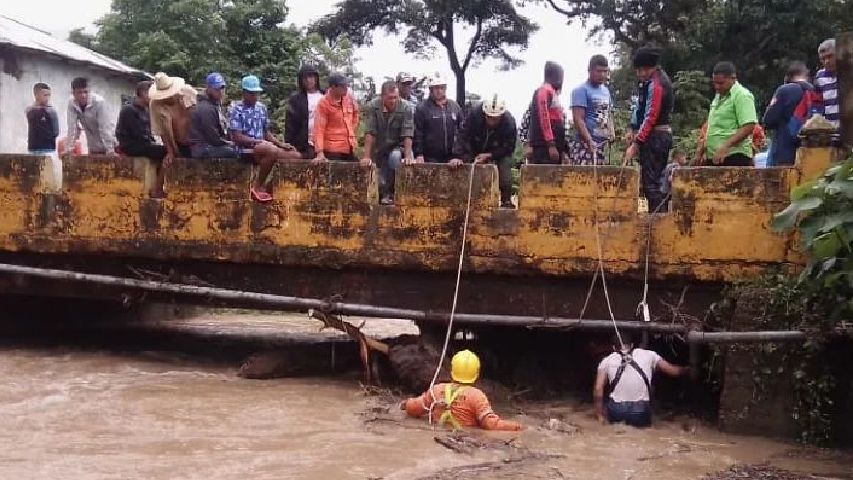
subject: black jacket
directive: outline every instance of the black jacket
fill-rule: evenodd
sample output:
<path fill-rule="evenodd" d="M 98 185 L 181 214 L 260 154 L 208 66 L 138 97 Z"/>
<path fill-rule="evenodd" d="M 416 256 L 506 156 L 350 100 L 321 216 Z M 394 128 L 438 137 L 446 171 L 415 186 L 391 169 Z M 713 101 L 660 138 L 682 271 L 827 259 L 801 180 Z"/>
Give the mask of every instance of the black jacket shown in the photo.
<path fill-rule="evenodd" d="M 430 97 L 419 104 L 414 112 L 415 133 L 413 144 L 413 152 L 415 156 L 423 155 L 429 161 L 447 162 L 453 155 L 453 149 L 458 132 L 462 125 L 463 117 L 462 109 L 455 101 L 448 99 L 445 107 L 440 107 Z"/>
<path fill-rule="evenodd" d="M 479 105 L 473 108 L 465 120 L 454 148 L 454 155 L 469 164 L 479 153 L 491 153 L 493 163 L 501 159 L 511 156 L 515 150 L 517 138 L 517 131 L 514 117 L 508 111 L 504 113 L 498 126 L 493 130 L 487 128 L 484 113 Z"/>
<path fill-rule="evenodd" d="M 191 125 L 189 137 L 189 141 L 191 145 L 198 145 L 221 146 L 225 145 L 227 138 L 222 119 L 220 109 L 220 105 L 212 102 L 207 95 L 201 95 L 197 105 L 193 110 L 191 116 Z"/>
<path fill-rule="evenodd" d="M 285 141 L 295 147 L 299 152 L 305 152 L 309 145 L 309 121 L 308 100 L 307 93 L 303 85 L 303 78 L 309 75 L 313 75 L 317 80 L 317 84 L 319 87 L 319 73 L 316 68 L 306 65 L 300 69 L 297 76 L 297 80 L 299 91 L 291 95 L 288 100 L 285 123 Z M 318 91 L 322 94 L 324 90 Z"/>
<path fill-rule="evenodd" d="M 126 105 L 121 109 L 117 123 L 115 135 L 120 147 L 131 150 L 141 148 L 155 143 L 151 131 L 149 109 L 139 106 L 135 101 L 130 104 Z"/>
<path fill-rule="evenodd" d="M 59 134 L 58 116 L 55 110 L 52 106 L 48 106 L 42 107 L 33 105 L 26 108 L 26 115 L 28 122 L 28 150 L 56 150 L 56 139 Z"/>

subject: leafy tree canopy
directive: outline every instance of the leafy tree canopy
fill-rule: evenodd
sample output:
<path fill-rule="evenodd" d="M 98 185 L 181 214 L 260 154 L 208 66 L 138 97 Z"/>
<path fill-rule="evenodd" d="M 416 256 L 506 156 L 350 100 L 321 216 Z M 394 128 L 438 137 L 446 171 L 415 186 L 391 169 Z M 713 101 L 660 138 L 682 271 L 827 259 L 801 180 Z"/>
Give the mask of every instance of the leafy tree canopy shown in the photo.
<path fill-rule="evenodd" d="M 414 55 L 428 57 L 434 55 L 437 45 L 445 50 L 450 68 L 456 77 L 457 101 L 465 102 L 465 76 L 469 67 L 489 58 L 497 59 L 505 69 L 512 69 L 523 62 L 513 50 L 526 50 L 530 35 L 538 29 L 537 25 L 519 13 L 511 0 L 342 0 L 337 5 L 337 12 L 326 16 L 319 20 L 313 29 L 327 39 L 333 40 L 344 34 L 358 45 L 371 45 L 374 31 L 381 30 L 395 34 L 401 33 L 405 35 L 404 46 L 405 51 Z M 458 39 L 466 28 L 471 38 L 463 48 L 458 49 Z"/>

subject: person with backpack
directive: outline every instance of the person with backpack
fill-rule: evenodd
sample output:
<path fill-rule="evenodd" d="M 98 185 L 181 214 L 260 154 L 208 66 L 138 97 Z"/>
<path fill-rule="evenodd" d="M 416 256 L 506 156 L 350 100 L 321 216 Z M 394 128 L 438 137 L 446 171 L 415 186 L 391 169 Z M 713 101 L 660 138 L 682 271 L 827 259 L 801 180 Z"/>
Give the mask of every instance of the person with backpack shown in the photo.
<path fill-rule="evenodd" d="M 785 79 L 785 83 L 777 89 L 764 115 L 762 122 L 768 130 L 773 130 L 774 134 L 767 160 L 767 166 L 775 166 L 794 165 L 796 154 L 799 143 L 798 135 L 808 117 L 814 103 L 815 93 L 814 87 L 808 81 L 809 70 L 803 61 L 795 61 L 790 64 Z"/>
<path fill-rule="evenodd" d="M 614 335 L 613 342 L 614 352 L 604 358 L 598 366 L 594 389 L 594 398 L 597 418 L 601 422 L 619 423 L 623 422 L 634 427 L 647 427 L 651 425 L 651 395 L 653 374 L 658 371 L 673 377 L 685 376 L 690 368 L 673 365 L 665 360 L 653 351 L 635 347 L 634 333 L 629 331 L 619 331 Z M 605 391 L 606 387 L 609 393 L 605 402 Z"/>

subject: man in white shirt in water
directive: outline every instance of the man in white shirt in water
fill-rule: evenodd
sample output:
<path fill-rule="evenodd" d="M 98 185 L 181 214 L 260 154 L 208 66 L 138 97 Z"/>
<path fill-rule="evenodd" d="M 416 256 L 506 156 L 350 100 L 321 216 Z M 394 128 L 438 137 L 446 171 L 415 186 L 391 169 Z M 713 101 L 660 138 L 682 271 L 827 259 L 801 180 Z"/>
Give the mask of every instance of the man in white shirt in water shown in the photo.
<path fill-rule="evenodd" d="M 621 343 L 618 335 L 614 335 L 613 342 L 614 352 L 603 359 L 598 367 L 594 388 L 594 398 L 597 418 L 601 422 L 617 423 L 622 422 L 637 427 L 646 427 L 651 425 L 651 407 L 650 403 L 652 375 L 658 371 L 673 377 L 679 377 L 687 374 L 688 368 L 674 365 L 661 358 L 656 352 L 635 347 L 634 331 L 621 331 Z M 605 402 L 605 387 L 609 392 Z"/>

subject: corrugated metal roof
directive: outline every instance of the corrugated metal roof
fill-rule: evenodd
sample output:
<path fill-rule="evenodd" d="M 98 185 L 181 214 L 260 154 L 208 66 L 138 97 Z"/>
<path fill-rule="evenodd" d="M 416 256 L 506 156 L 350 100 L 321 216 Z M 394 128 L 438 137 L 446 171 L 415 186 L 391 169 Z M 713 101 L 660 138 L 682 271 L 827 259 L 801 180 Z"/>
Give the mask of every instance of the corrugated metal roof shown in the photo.
<path fill-rule="evenodd" d="M 8 45 L 13 47 L 37 51 L 61 57 L 69 60 L 88 64 L 92 66 L 135 77 L 151 77 L 148 74 L 118 61 L 69 41 L 56 38 L 45 32 L 6 16 L 0 14 L 0 45 Z"/>

